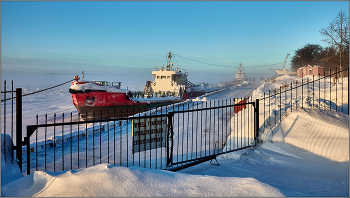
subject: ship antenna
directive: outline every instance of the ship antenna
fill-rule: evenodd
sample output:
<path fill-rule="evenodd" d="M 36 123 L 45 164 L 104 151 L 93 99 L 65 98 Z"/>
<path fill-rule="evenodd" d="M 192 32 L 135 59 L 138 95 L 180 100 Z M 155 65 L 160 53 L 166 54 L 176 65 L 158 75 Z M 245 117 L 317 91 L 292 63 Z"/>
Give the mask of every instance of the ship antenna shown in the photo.
<path fill-rule="evenodd" d="M 81 74 L 82 74 L 82 80 L 83 82 L 84 74 L 85 74 L 83 70 Z"/>

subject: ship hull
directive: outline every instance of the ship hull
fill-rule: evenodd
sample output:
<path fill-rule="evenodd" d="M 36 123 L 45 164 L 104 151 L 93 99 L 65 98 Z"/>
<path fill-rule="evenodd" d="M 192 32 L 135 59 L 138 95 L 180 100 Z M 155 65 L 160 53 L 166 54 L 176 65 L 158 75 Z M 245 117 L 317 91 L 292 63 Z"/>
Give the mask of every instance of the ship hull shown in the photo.
<path fill-rule="evenodd" d="M 201 96 L 206 94 L 207 93 L 203 90 L 199 90 L 197 91 L 192 91 L 190 94 L 191 97 L 196 97 Z"/>
<path fill-rule="evenodd" d="M 102 106 L 96 106 L 92 107 L 80 106 L 76 106 L 77 109 L 81 117 L 84 121 L 87 120 L 111 119 L 116 118 L 123 118 L 147 111 L 153 108 L 155 108 L 170 105 L 175 103 L 178 101 L 169 101 L 171 102 L 154 103 L 143 105 L 124 105 Z"/>
<path fill-rule="evenodd" d="M 84 121 L 87 120 L 111 119 L 116 118 L 122 118 L 137 114 L 151 109 L 177 103 L 184 100 L 161 100 L 145 101 L 141 102 L 132 100 L 128 95 L 124 93 L 102 92 L 91 91 L 91 92 L 76 93 L 72 93 L 72 101 L 77 110 Z"/>

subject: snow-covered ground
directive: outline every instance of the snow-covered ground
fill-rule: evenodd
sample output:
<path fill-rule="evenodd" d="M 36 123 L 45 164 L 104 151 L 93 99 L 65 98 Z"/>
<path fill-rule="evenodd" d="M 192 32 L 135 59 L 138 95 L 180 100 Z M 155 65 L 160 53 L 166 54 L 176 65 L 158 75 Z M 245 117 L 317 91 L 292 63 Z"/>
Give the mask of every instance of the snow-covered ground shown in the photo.
<path fill-rule="evenodd" d="M 37 171 L 30 175 L 24 176 L 19 172 L 18 165 L 4 161 L 2 153 L 1 196 L 8 196 L 123 196 L 145 196 L 149 197 L 162 196 L 189 196 L 193 197 L 202 196 L 232 196 L 263 196 L 267 197 L 276 196 L 349 196 L 349 116 L 340 112 L 309 108 L 304 110 L 298 109 L 283 115 L 283 120 L 275 125 L 271 123 L 269 127 L 261 128 L 260 143 L 255 147 L 222 155 L 217 158 L 219 165 L 214 165 L 207 162 L 176 172 L 172 172 L 134 167 L 123 167 L 105 164 L 105 163 L 92 167 L 59 172 Z M 253 92 L 248 85 L 209 96 L 205 100 L 213 100 L 240 97 L 253 94 L 253 99 L 261 98 L 262 92 L 271 89 L 272 84 L 264 84 Z M 322 91 L 321 98 L 325 100 L 322 107 L 327 108 L 334 103 L 327 103 L 327 98 L 322 98 Z M 264 124 L 264 111 L 260 111 L 260 126 Z M 347 80 L 341 86 L 348 96 Z M 282 98 L 282 104 L 288 104 L 288 98 Z M 263 103 L 260 101 L 260 109 L 263 109 Z M 232 134 L 229 138 L 236 138 L 235 134 Z M 267 120 L 268 114 L 274 115 L 265 111 Z M 294 105 L 298 99 L 293 99 Z M 332 102 L 333 100 L 333 87 L 332 89 Z M 291 80 L 285 78 L 284 81 Z"/>

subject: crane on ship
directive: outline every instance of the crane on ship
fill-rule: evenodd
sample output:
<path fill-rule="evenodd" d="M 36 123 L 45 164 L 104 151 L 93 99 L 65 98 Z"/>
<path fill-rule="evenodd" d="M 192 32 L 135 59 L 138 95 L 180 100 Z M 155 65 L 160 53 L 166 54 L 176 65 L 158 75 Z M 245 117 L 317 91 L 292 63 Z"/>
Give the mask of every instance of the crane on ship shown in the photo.
<path fill-rule="evenodd" d="M 276 72 L 279 76 L 287 74 L 290 75 L 296 75 L 296 72 L 286 70 L 285 67 L 287 60 L 290 55 L 291 54 L 287 54 L 287 55 L 284 62 L 282 69 L 282 70 L 269 68 L 272 70 Z"/>
<path fill-rule="evenodd" d="M 290 55 L 291 54 L 287 54 L 285 61 L 283 65 L 282 70 L 285 70 L 285 66 L 288 58 Z"/>

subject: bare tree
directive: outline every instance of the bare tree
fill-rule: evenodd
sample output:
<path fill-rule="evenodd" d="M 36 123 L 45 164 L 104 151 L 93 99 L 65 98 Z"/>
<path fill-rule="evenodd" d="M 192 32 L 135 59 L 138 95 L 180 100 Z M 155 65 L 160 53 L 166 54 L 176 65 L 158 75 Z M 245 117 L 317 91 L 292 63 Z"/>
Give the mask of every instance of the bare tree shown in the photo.
<path fill-rule="evenodd" d="M 348 46 L 349 40 L 349 19 L 345 12 L 343 11 L 339 11 L 339 12 L 335 19 L 331 22 L 330 23 L 328 27 L 324 28 L 321 29 L 320 32 L 322 35 L 326 37 L 323 41 L 329 44 L 330 45 L 335 46 L 338 48 L 339 52 L 339 58 L 340 70 L 342 70 L 342 50 L 345 46 L 343 45 Z"/>
<path fill-rule="evenodd" d="M 317 44 L 312 44 L 308 43 L 303 47 L 299 49 L 295 50 L 295 54 L 292 58 L 292 68 L 293 70 L 297 70 L 298 68 L 308 64 L 313 66 L 314 65 L 319 65 L 320 63 L 321 54 L 323 49 L 322 46 L 321 46 Z"/>

